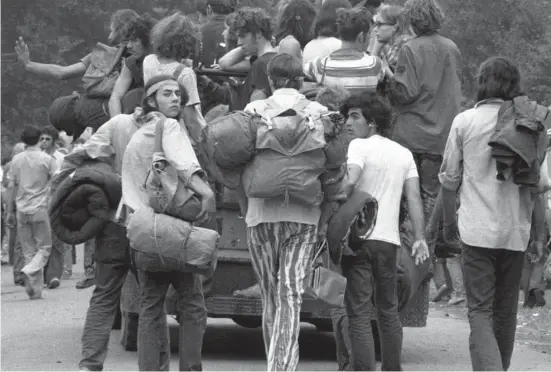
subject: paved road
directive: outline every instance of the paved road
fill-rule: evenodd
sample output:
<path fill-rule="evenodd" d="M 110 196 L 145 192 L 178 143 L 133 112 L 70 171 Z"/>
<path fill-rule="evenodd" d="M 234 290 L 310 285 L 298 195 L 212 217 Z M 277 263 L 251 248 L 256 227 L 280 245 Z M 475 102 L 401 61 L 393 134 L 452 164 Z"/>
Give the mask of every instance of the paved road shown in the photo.
<path fill-rule="evenodd" d="M 76 281 L 82 277 L 82 265 L 80 261 L 75 267 L 74 278 L 63 282 L 59 289 L 45 291 L 47 299 L 32 301 L 28 300 L 22 287 L 16 287 L 13 283 L 10 267 L 3 266 L 1 276 L 1 370 L 76 370 L 80 354 L 80 340 L 85 315 L 92 289 L 78 291 L 74 287 Z M 471 370 L 467 343 L 469 330 L 466 321 L 449 317 L 441 310 L 432 310 L 427 327 L 418 329 L 406 328 L 404 337 L 403 370 Z M 210 319 L 204 345 L 204 370 L 265 370 L 265 365 L 260 329 L 246 329 L 233 324 L 230 320 Z M 303 370 L 337 370 L 334 358 L 334 343 L 330 334 L 317 332 L 312 326 L 304 325 L 301 332 L 301 360 L 299 368 Z M 551 370 L 551 343 L 547 355 L 522 344 L 517 345 L 511 370 Z M 119 343 L 120 331 L 112 331 L 110 349 L 104 370 L 137 370 L 137 361 L 135 352 L 124 352 Z M 170 325 L 173 344 L 177 342 L 177 324 L 171 318 Z M 177 352 L 172 355 L 172 370 L 177 368 Z"/>

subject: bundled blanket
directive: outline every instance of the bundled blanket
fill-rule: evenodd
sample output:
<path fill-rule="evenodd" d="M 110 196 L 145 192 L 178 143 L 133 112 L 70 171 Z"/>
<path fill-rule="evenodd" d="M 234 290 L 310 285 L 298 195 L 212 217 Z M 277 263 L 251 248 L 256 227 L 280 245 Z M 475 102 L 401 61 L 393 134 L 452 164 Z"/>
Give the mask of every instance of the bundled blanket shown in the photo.
<path fill-rule="evenodd" d="M 55 187 L 50 205 L 49 212 L 52 228 L 55 234 L 64 242 L 68 244 L 81 244 L 93 238 L 106 227 L 109 222 L 113 221 L 113 217 L 120 201 L 122 193 L 120 176 L 114 173 L 110 165 L 99 161 L 88 160 L 81 167 L 66 170 L 57 176 L 53 183 Z"/>

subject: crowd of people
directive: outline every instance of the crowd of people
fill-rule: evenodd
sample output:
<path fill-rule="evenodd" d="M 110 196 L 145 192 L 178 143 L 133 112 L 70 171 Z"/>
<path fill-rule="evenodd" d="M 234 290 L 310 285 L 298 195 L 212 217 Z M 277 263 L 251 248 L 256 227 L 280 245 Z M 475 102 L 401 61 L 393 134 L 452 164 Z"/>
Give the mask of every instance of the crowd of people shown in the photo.
<path fill-rule="evenodd" d="M 300 312 L 308 268 L 317 248 L 330 236 L 339 236 L 337 247 L 330 246 L 333 270 L 347 279 L 343 306 L 332 311 L 339 370 L 376 370 L 375 352 L 370 309 L 374 302 L 381 346 L 383 370 L 401 370 L 402 331 L 397 292 L 399 256 L 404 244 L 402 232 L 411 234 L 410 252 L 416 266 L 431 260 L 436 293 L 432 300 L 467 305 L 471 330 L 469 345 L 473 370 L 508 370 L 512 359 L 520 288 L 525 292 L 525 306 L 545 306 L 545 277 L 551 282 L 551 262 L 548 245 L 550 209 L 546 193 L 551 189 L 547 156 L 547 131 L 551 126 L 549 110 L 524 96 L 519 68 L 508 58 L 492 57 L 480 65 L 475 107 L 462 107 L 461 54 L 457 45 L 439 32 L 446 18 L 436 0 L 409 0 L 401 7 L 374 0 L 280 0 L 275 20 L 265 9 L 239 6 L 238 0 L 205 0 L 200 26 L 179 12 L 159 20 L 127 9 L 115 12 L 110 21 L 109 46 L 98 43 L 91 53 L 69 67 L 33 62 L 23 37 L 16 40 L 16 55 L 29 73 L 60 79 L 82 77 L 85 92 L 55 99 L 50 111 L 50 127 L 25 126 L 11 160 L 3 169 L 2 191 L 9 250 L 14 254 L 14 282 L 23 286 L 30 299 L 43 299 L 43 287 L 54 289 L 71 276 L 76 247 L 60 239 L 50 220 L 49 204 L 61 177 L 94 160 L 107 163 L 121 181 L 121 201 L 109 206 L 108 220 L 100 232 L 85 243 L 85 278 L 76 288 L 95 286 L 84 325 L 80 370 L 102 370 L 124 283 L 133 275 L 139 286 L 138 366 L 140 370 L 169 370 L 170 352 L 164 300 L 171 284 L 179 297 L 179 370 L 202 370 L 201 352 L 207 317 L 204 295 L 205 275 L 189 271 L 165 271 L 136 254 L 127 237 L 127 226 L 134 213 L 152 205 L 144 184 L 161 149 L 164 162 L 174 168 L 180 183 L 199 200 L 196 224 L 208 227 L 216 210 L 214 182 L 224 185 L 237 175 L 239 202 L 247 229 L 248 247 L 258 284 L 235 294 L 262 298 L 262 327 L 268 370 L 297 370 L 299 359 Z M 268 198 L 258 185 L 266 177 L 253 177 L 260 153 L 243 169 L 221 169 L 205 147 L 209 124 L 226 113 L 238 111 L 270 121 L 292 110 L 296 116 L 316 119 L 332 114 L 343 120 L 345 151 L 337 196 L 328 199 L 324 181 L 333 170 L 325 169 L 325 156 L 306 162 L 302 173 L 320 172 L 303 187 L 314 192 L 288 191 Z M 227 71 L 237 77 L 208 77 L 197 72 L 204 68 Z M 310 132 L 300 137 L 321 154 Z M 523 131 L 515 135 L 516 115 L 523 115 Z M 352 227 L 358 224 L 369 227 L 360 231 Z M 349 217 L 333 223 L 335 215 Z M 291 155 L 273 160 L 285 163 Z"/>

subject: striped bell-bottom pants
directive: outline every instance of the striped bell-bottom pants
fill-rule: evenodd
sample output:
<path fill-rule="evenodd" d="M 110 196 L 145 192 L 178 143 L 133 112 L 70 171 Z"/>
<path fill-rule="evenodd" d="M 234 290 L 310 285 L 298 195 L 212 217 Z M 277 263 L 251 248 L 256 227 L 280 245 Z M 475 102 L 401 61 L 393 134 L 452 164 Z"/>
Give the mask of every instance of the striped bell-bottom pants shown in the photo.
<path fill-rule="evenodd" d="M 279 222 L 277 223 L 264 223 L 248 228 L 248 244 L 251 255 L 252 264 L 257 276 L 261 292 L 263 306 L 262 327 L 268 365 L 268 371 L 293 371 L 297 369 L 299 358 L 299 348 L 298 344 L 300 325 L 300 312 L 306 272 L 312 259 L 312 253 L 317 241 L 317 226 L 290 222 Z"/>

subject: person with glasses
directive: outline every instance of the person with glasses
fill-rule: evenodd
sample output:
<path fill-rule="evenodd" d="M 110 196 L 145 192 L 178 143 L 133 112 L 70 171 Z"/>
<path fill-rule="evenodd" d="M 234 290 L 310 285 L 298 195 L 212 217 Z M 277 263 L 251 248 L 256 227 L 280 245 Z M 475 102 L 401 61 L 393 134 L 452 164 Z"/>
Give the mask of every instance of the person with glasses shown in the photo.
<path fill-rule="evenodd" d="M 383 5 L 374 18 L 374 31 L 376 38 L 371 50 L 371 54 L 380 57 L 387 62 L 392 71 L 395 71 L 398 57 L 398 53 L 403 45 L 409 40 L 413 39 L 413 33 L 410 26 L 407 23 L 403 14 L 403 7 L 397 6 Z"/>

